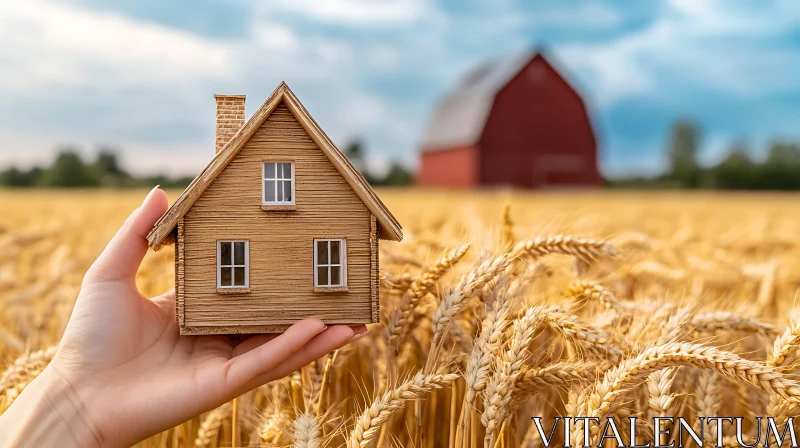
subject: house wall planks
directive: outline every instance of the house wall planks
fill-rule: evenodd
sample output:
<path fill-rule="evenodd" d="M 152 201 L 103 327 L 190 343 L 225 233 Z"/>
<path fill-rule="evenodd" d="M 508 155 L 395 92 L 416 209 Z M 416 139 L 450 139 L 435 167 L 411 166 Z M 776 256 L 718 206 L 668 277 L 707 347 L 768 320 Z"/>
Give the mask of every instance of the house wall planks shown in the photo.
<path fill-rule="evenodd" d="M 176 300 L 176 319 L 179 325 L 183 326 L 184 322 L 185 283 L 185 240 L 184 231 L 185 233 L 184 219 L 180 218 L 176 230 L 175 242 L 176 254 L 176 268 L 175 266 L 176 276 L 175 290 Z"/>
<path fill-rule="evenodd" d="M 379 270 L 379 253 L 378 226 L 376 217 L 371 214 L 370 221 L 370 249 L 371 297 L 371 312 L 372 322 L 376 323 L 380 321 L 380 300 L 379 279 L 380 275 Z"/>

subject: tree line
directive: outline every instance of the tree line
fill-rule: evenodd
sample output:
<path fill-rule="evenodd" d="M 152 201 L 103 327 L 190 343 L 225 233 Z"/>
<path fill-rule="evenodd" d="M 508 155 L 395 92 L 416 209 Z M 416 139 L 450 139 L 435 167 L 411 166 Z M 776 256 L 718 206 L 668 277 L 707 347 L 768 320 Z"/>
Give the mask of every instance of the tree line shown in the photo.
<path fill-rule="evenodd" d="M 134 176 L 121 166 L 116 149 L 112 147 L 102 147 L 98 149 L 94 160 L 84 160 L 77 148 L 71 147 L 63 147 L 58 150 L 54 159 L 49 166 L 35 166 L 29 169 L 22 169 L 12 166 L 0 172 L 0 185 L 8 187 L 82 188 L 105 187 L 125 188 L 132 187 L 149 187 L 160 185 L 165 188 L 185 188 L 193 180 L 194 176 L 171 177 L 164 175 Z M 394 186 L 407 185 L 412 182 L 412 174 L 399 163 L 393 163 L 387 173 L 381 176 L 375 175 L 366 166 L 364 144 L 359 140 L 355 140 L 345 145 L 344 152 L 370 183 L 377 186 Z"/>
<path fill-rule="evenodd" d="M 102 147 L 98 149 L 96 156 L 92 161 L 85 161 L 76 147 L 61 147 L 52 162 L 49 166 L 35 166 L 29 169 L 22 169 L 12 166 L 0 172 L 0 184 L 9 187 L 82 188 L 103 187 L 114 187 L 118 188 L 137 187 L 151 187 L 156 184 L 166 188 L 181 188 L 187 186 L 192 180 L 193 176 L 173 177 L 162 175 L 138 176 L 132 175 L 121 166 L 115 149 L 110 147 Z"/>
<path fill-rule="evenodd" d="M 611 181 L 612 186 L 640 187 L 701 188 L 736 190 L 800 190 L 800 143 L 776 140 L 768 144 L 765 157 L 760 161 L 752 158 L 745 142 L 737 142 L 732 145 L 724 158 L 714 165 L 705 167 L 698 163 L 698 155 L 701 138 L 701 130 L 697 124 L 689 120 L 678 120 L 672 127 L 667 144 L 668 168 L 665 174 L 652 178 L 630 178 Z"/>

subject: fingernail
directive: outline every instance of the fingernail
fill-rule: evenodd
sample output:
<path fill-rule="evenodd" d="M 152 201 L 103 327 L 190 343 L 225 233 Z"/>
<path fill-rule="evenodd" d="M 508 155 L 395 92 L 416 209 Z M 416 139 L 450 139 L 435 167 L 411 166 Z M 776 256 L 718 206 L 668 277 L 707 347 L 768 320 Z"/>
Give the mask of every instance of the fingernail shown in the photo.
<path fill-rule="evenodd" d="M 143 201 L 143 205 L 148 200 L 157 189 L 159 189 L 160 185 L 160 184 L 152 188 L 148 194 L 146 196 Z"/>
<path fill-rule="evenodd" d="M 361 338 L 367 334 L 369 330 L 365 330 L 361 333 L 357 333 L 351 338 L 350 342 L 353 342 Z"/>
<path fill-rule="evenodd" d="M 319 334 L 325 331 L 328 327 L 329 326 L 325 324 L 320 330 L 317 334 Z"/>

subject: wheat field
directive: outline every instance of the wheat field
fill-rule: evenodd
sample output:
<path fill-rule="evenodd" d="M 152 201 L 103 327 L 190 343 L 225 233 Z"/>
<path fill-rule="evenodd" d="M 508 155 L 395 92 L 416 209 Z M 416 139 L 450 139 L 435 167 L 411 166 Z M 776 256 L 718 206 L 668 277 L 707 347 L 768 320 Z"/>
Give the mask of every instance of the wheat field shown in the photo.
<path fill-rule="evenodd" d="M 381 242 L 381 324 L 371 326 L 368 336 L 282 379 L 250 392 L 232 402 L 142 442 L 145 447 L 231 446 L 304 447 L 542 447 L 529 417 L 540 416 L 548 429 L 554 416 L 586 416 L 621 422 L 629 417 L 680 416 L 774 416 L 779 423 L 796 414 L 800 398 L 797 349 L 800 342 L 800 321 L 792 316 L 800 278 L 800 213 L 795 195 L 615 192 L 535 193 L 504 192 L 462 193 L 405 189 L 378 192 L 403 225 L 406 239 L 400 243 Z M 4 372 L 0 378 L 0 414 L 52 358 L 78 292 L 83 273 L 145 193 L 140 191 L 0 191 L 0 358 Z M 154 295 L 173 287 L 173 251 L 149 252 L 136 279 L 143 294 Z M 752 441 L 761 433 L 750 419 L 743 430 Z M 654 432 L 650 423 L 637 426 L 636 433 L 645 440 Z M 574 444 L 582 442 L 583 428 L 578 424 L 569 435 Z M 600 440 L 600 429 L 590 431 L 593 446 Z M 555 443 L 563 443 L 564 436 L 556 430 Z"/>

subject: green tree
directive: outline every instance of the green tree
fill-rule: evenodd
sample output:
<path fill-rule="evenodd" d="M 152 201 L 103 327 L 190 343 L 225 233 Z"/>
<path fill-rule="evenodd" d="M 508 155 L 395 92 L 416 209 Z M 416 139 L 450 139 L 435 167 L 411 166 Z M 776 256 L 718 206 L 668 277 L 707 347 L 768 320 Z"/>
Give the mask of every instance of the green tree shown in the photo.
<path fill-rule="evenodd" d="M 83 187 L 96 186 L 100 183 L 98 177 L 91 168 L 86 166 L 76 150 L 70 147 L 60 149 L 52 166 L 44 172 L 41 178 L 40 184 L 47 187 Z"/>
<path fill-rule="evenodd" d="M 127 175 L 127 173 L 121 168 L 114 148 L 106 147 L 100 147 L 94 166 L 102 173 L 106 174 L 121 175 Z"/>
<path fill-rule="evenodd" d="M 389 170 L 381 183 L 382 185 L 389 186 L 405 186 L 411 184 L 412 178 L 410 171 L 398 163 L 394 162 L 391 166 Z"/>
<path fill-rule="evenodd" d="M 129 183 L 130 177 L 120 166 L 115 149 L 110 147 L 100 147 L 97 157 L 91 168 L 94 175 L 100 182 L 103 186 L 113 186 L 118 187 Z"/>
<path fill-rule="evenodd" d="M 759 166 L 755 164 L 749 156 L 745 144 L 741 143 L 735 143 L 726 158 L 713 168 L 711 169 L 711 173 L 715 188 L 728 189 L 752 189 L 757 187 Z"/>
<path fill-rule="evenodd" d="M 678 120 L 673 126 L 670 137 L 669 143 L 668 154 L 670 162 L 670 177 L 674 180 L 679 182 L 684 186 L 690 188 L 696 188 L 700 182 L 700 169 L 697 163 L 697 155 L 699 143 L 699 129 L 694 123 L 688 120 Z"/>
<path fill-rule="evenodd" d="M 775 141 L 770 144 L 767 157 L 762 166 L 759 183 L 763 188 L 780 190 L 791 189 L 800 189 L 800 146 L 793 143 L 779 141 Z"/>
<path fill-rule="evenodd" d="M 35 167 L 27 171 L 19 169 L 16 167 L 12 166 L 0 173 L 0 185 L 4 185 L 12 187 L 30 187 L 36 184 L 42 172 L 41 168 Z"/>
<path fill-rule="evenodd" d="M 359 139 L 354 139 L 344 145 L 344 148 L 343 152 L 354 167 L 366 176 L 366 170 L 365 151 L 363 142 Z"/>

